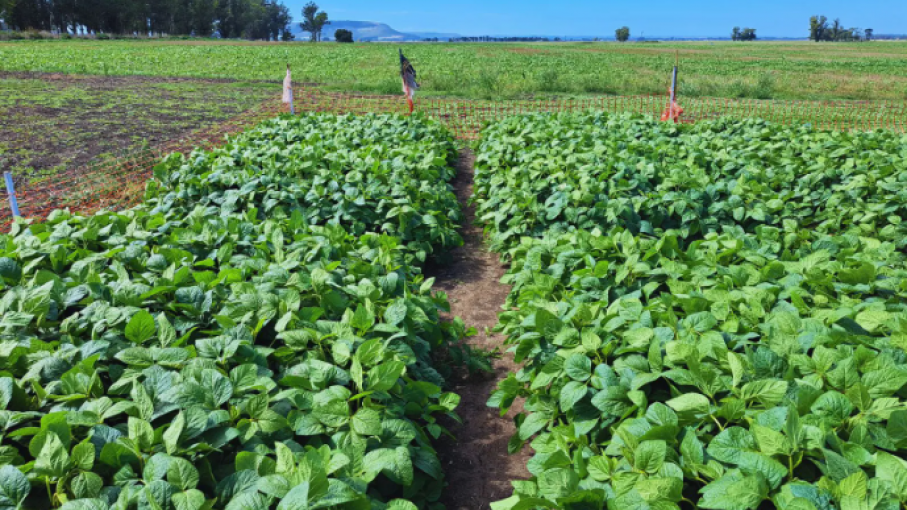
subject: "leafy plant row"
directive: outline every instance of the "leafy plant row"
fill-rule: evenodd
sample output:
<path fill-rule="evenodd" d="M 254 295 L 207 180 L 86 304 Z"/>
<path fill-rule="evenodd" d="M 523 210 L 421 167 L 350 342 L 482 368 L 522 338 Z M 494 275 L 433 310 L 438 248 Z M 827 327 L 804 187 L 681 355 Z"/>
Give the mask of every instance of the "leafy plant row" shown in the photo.
<path fill-rule="evenodd" d="M 449 183 L 455 172 L 451 165 L 457 155 L 452 136 L 440 124 L 423 121 L 407 122 L 397 117 L 372 115 L 354 116 L 308 115 L 300 118 L 282 117 L 266 122 L 242 137 L 242 141 L 210 152 L 198 153 L 189 158 L 173 157 L 161 163 L 154 173 L 165 189 L 149 189 L 149 204 L 162 211 L 178 208 L 212 207 L 224 212 L 255 210 L 258 218 L 282 218 L 299 211 L 307 224 L 334 224 L 342 226 L 353 235 L 379 231 L 396 237 L 415 258 L 411 261 L 418 265 L 432 255 L 442 255 L 445 250 L 463 244 L 456 228 L 463 216 Z"/>
<path fill-rule="evenodd" d="M 673 216 L 658 195 L 637 202 L 638 221 L 601 217 L 595 227 L 563 218 L 536 217 L 516 206 L 487 225 L 512 265 L 504 281 L 514 286 L 499 324 L 523 368 L 502 381 L 488 403 L 505 413 L 517 399 L 525 399 L 510 450 L 532 445 L 531 480 L 514 482 L 514 496 L 493 505 L 497 510 L 547 508 L 671 509 L 686 508 L 737 510 L 772 508 L 806 510 L 898 509 L 907 501 L 907 364 L 907 266 L 900 239 L 884 240 L 864 235 L 900 228 L 894 221 L 882 228 L 854 220 L 879 199 L 867 192 L 858 202 L 848 203 L 852 217 L 807 230 L 791 216 L 797 204 L 785 204 L 785 216 L 763 221 L 721 215 L 721 208 L 706 216 Z M 510 191 L 499 184 L 536 168 L 531 187 L 547 179 L 557 191 L 563 167 L 533 161 L 529 156 L 557 146 L 568 162 L 593 157 L 550 141 L 543 132 L 517 142 L 499 126 L 492 126 L 481 143 L 488 196 L 478 196 L 480 207 L 507 203 Z M 691 142 L 711 138 L 710 131 L 745 133 L 758 123 L 717 123 L 678 128 L 654 127 L 656 139 L 667 129 Z M 638 137 L 637 145 L 650 144 L 638 121 L 627 119 L 623 128 L 604 117 L 595 117 L 588 130 L 607 138 Z M 512 238 L 494 225 L 536 220 L 541 235 Z M 574 140 L 585 140 L 588 133 L 577 126 L 589 116 L 551 118 L 551 132 L 573 129 Z M 604 148 L 596 161 L 623 158 L 631 143 Z M 588 184 L 607 188 L 631 181 L 629 171 L 625 179 Z M 601 170 L 593 164 L 575 176 L 581 180 Z M 668 152 L 651 156 L 653 165 L 674 156 Z M 638 226 L 674 224 L 648 232 Z M 595 122 L 603 122 L 615 131 L 606 135 Z M 521 160 L 513 168 L 491 162 Z M 526 190 L 521 204 L 537 204 Z M 832 214 L 823 206 L 815 208 L 817 216 Z M 789 133 L 789 145 L 806 144 Z M 793 190 L 801 184 L 794 178 L 786 184 Z M 803 130 L 804 137 L 824 136 Z M 854 135 L 825 134 L 829 139 Z M 650 166 L 641 159 L 636 169 Z M 762 125 L 770 134 L 778 128 Z M 778 193 L 787 193 L 779 180 Z"/>
<path fill-rule="evenodd" d="M 45 223 L 17 224 L 0 241 L 0 508 L 25 509 L 61 507 L 65 510 L 126 509 L 194 510 L 405 509 L 436 508 L 444 477 L 432 442 L 447 431 L 436 421 L 442 414 L 455 419 L 459 396 L 443 391 L 444 379 L 432 366 L 432 351 L 466 334 L 462 321 L 440 322 L 438 312 L 449 309 L 444 294 L 434 294 L 415 263 L 436 247 L 457 242 L 455 202 L 448 186 L 451 139 L 434 124 L 400 117 L 338 117 L 316 115 L 272 120 L 216 150 L 170 157 L 155 170 L 160 181 L 149 185 L 146 203 L 128 211 L 81 217 L 57 210 Z"/>
<path fill-rule="evenodd" d="M 517 485 L 517 498 L 548 509 L 593 502 L 613 508 L 675 508 L 683 502 L 714 509 L 755 508 L 770 498 L 777 508 L 895 508 L 907 494 L 907 467 L 889 454 L 902 455 L 907 447 L 907 416 L 903 388 L 907 380 L 907 273 L 903 257 L 892 244 L 846 236 L 799 240 L 787 246 L 776 229 L 761 226 L 755 236 L 733 231 L 709 235 L 682 251 L 675 237 L 641 238 L 621 229 L 598 235 L 581 232 L 523 244 L 514 251 L 514 266 L 507 280 L 515 285 L 510 304 L 520 308 L 501 314 L 501 327 L 515 345 L 516 358 L 525 368 L 502 382 L 489 403 L 505 411 L 518 396 L 527 399 L 512 450 L 533 438 L 535 484 Z"/>
<path fill-rule="evenodd" d="M 735 224 L 750 232 L 759 225 L 784 226 L 787 230 L 808 229 L 824 233 L 850 231 L 907 246 L 907 227 L 902 219 L 907 213 L 907 139 L 905 135 L 882 131 L 866 133 L 829 132 L 775 125 L 761 121 L 720 121 L 678 126 L 641 117 L 593 114 L 525 115 L 490 125 L 484 132 L 476 158 L 476 194 L 481 197 L 478 210 L 494 248 L 502 251 L 519 243 L 519 237 L 621 224 L 635 233 L 655 235 L 675 229 L 685 238 L 719 230 L 722 225 Z"/>

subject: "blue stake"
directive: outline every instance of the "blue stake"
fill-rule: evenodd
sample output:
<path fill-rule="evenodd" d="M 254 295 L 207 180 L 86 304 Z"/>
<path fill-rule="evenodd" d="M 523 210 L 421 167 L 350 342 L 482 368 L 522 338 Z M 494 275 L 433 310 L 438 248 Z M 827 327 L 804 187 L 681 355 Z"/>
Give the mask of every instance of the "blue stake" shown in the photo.
<path fill-rule="evenodd" d="M 14 217 L 19 217 L 20 215 L 16 198 L 12 176 L 10 172 L 4 172 L 4 176 L 11 210 Z"/>

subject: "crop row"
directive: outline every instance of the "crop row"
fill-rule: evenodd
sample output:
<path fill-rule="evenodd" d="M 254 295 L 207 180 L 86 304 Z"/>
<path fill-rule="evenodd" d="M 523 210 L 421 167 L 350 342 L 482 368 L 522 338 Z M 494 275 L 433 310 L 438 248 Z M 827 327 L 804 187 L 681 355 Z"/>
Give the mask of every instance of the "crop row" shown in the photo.
<path fill-rule="evenodd" d="M 460 243 L 455 227 L 460 214 L 449 184 L 453 147 L 450 137 L 433 123 L 387 116 L 343 117 L 313 115 L 275 119 L 213 151 L 171 156 L 157 167 L 143 204 L 127 211 L 82 217 L 58 210 L 45 223 L 19 223 L 0 239 L 0 508 L 239 510 L 343 508 L 407 510 L 436 507 L 444 477 L 432 442 L 447 431 L 436 419 L 443 415 L 456 419 L 457 394 L 443 392 L 444 378 L 432 367 L 432 351 L 462 337 L 463 322 L 438 320 L 448 303 L 420 273 L 420 264 L 435 250 Z"/>
<path fill-rule="evenodd" d="M 907 245 L 907 227 L 901 219 L 907 215 L 907 136 L 888 132 L 857 133 L 813 131 L 807 127 L 791 128 L 755 121 L 721 121 L 682 126 L 635 117 L 600 114 L 574 115 L 553 116 L 537 115 L 518 117 L 494 124 L 485 130 L 477 157 L 476 190 L 481 199 L 478 212 L 496 250 L 507 250 L 522 237 L 621 224 L 635 233 L 657 235 L 670 230 L 685 238 L 720 229 L 725 225 L 739 225 L 749 232 L 759 225 L 775 225 L 791 233 L 806 229 L 822 233 L 847 231 Z"/>
<path fill-rule="evenodd" d="M 492 241 L 512 263 L 504 282 L 514 285 L 499 324 L 523 368 L 500 383 L 488 403 L 504 412 L 518 399 L 525 399 L 509 449 L 515 451 L 531 443 L 530 480 L 514 482 L 514 496 L 493 505 L 496 510 L 541 508 L 678 509 L 898 509 L 907 501 L 907 364 L 907 274 L 901 218 L 907 206 L 907 144 L 902 136 L 880 133 L 845 134 L 781 128 L 758 122 L 719 122 L 677 127 L 626 117 L 585 115 L 518 118 L 486 129 L 477 159 L 478 203 Z"/>

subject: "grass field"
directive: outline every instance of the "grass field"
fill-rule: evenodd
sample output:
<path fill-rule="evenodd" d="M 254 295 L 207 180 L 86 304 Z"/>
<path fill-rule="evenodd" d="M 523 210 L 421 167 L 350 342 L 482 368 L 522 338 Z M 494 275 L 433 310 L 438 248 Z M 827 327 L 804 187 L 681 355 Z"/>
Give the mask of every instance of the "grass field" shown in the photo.
<path fill-rule="evenodd" d="M 610 94 L 662 94 L 667 89 L 669 72 L 678 52 L 681 62 L 681 91 L 682 95 L 769 99 L 907 99 L 907 42 L 845 43 L 678 43 L 406 44 L 406 54 L 417 68 L 425 95 L 443 95 L 489 99 Z M 374 43 L 348 45 L 287 43 L 108 41 L 23 41 L 0 44 L 0 71 L 29 71 L 105 75 L 131 75 L 238 79 L 243 80 L 281 80 L 285 62 L 293 66 L 295 80 L 322 83 L 332 89 L 384 93 L 399 93 L 397 70 L 397 45 Z"/>
<path fill-rule="evenodd" d="M 0 73 L 0 167 L 17 175 L 48 176 L 63 170 L 82 166 L 106 154 L 117 154 L 135 150 L 145 145 L 152 146 L 180 135 L 227 119 L 259 104 L 268 96 L 275 97 L 280 89 L 272 84 L 136 77 L 103 77 L 48 75 L 39 76 Z"/>
<path fill-rule="evenodd" d="M 0 166 L 18 175 L 46 176 L 85 165 L 101 156 L 135 150 L 146 144 L 153 146 L 192 130 L 208 127 L 255 106 L 268 97 L 277 98 L 285 62 L 293 65 L 294 83 L 321 83 L 323 89 L 400 94 L 396 44 L 358 44 L 250 43 L 206 41 L 20 41 L 0 44 Z M 695 113 L 698 97 L 773 99 L 843 99 L 904 101 L 907 97 L 907 42 L 848 43 L 663 43 L 407 44 L 404 51 L 419 71 L 423 96 L 441 96 L 491 100 L 612 95 L 665 94 L 676 53 L 681 60 L 680 93 L 689 114 Z M 883 125 L 892 114 L 888 105 L 876 103 L 859 108 L 869 125 Z M 819 121 L 814 115 L 791 110 L 786 120 Z M 756 108 L 741 115 L 760 115 Z M 703 110 L 706 116 L 722 113 Z"/>

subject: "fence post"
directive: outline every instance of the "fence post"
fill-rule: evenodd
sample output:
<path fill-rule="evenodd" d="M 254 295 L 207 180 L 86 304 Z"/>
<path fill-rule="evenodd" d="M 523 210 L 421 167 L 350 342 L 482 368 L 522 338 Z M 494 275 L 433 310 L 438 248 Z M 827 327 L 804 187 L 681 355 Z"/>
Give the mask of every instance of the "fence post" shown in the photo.
<path fill-rule="evenodd" d="M 294 94 L 293 89 L 292 87 L 289 87 L 289 106 L 291 115 L 295 115 L 294 105 L 293 98 Z"/>
<path fill-rule="evenodd" d="M 12 176 L 10 172 L 4 172 L 4 176 L 11 210 L 13 216 L 18 217 L 20 216 Z"/>

